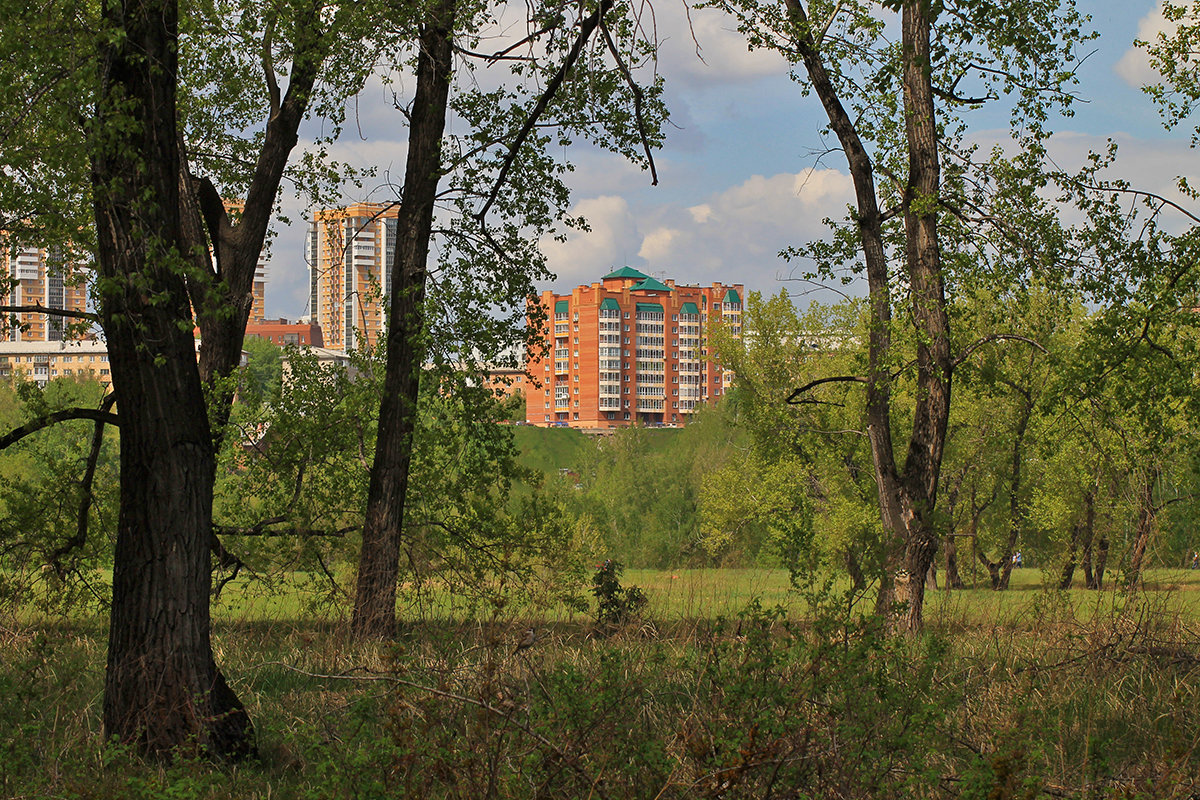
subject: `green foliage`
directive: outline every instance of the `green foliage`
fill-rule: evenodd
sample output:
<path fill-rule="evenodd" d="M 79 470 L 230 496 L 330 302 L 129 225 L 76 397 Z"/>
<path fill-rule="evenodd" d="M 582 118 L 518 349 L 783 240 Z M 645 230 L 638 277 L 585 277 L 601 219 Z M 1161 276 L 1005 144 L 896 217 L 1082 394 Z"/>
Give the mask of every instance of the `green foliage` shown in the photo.
<path fill-rule="evenodd" d="M 290 350 L 279 397 L 269 404 L 252 392 L 237 406 L 223 450 L 214 506 L 218 529 L 233 559 L 222 565 L 223 577 L 250 580 L 255 592 L 276 593 L 299 581 L 313 603 L 344 609 L 348 590 L 343 582 L 356 560 L 377 429 L 378 395 L 383 381 L 381 353 L 357 351 L 346 365 L 320 363 L 310 351 Z M 436 369 L 424 375 L 405 514 L 403 595 L 416 616 L 431 613 L 446 593 L 467 606 L 504 604 L 517 597 L 558 601 L 576 580 L 562 581 L 561 575 L 577 575 L 582 557 L 573 527 L 562 524 L 562 509 L 517 462 L 510 426 L 502 425 L 506 409 L 468 373 Z M 511 492 L 517 482 L 530 485 L 520 494 Z"/>
<path fill-rule="evenodd" d="M 80 514 L 84 497 L 80 479 L 89 457 L 95 422 L 75 420 L 46 427 L 0 453 L 0 614 L 35 608 L 46 613 L 69 613 L 108 604 L 107 574 L 115 532 L 118 497 L 117 430 L 108 428 L 99 454 L 87 509 L 87 534 L 79 539 Z M 5 430 L 68 408 L 97 408 L 106 389 L 99 383 L 60 378 L 48 382 L 44 389 L 32 382 L 0 387 L 0 422 Z"/>
<path fill-rule="evenodd" d="M 636 586 L 622 587 L 620 579 L 624 567 L 621 563 L 608 558 L 598 566 L 592 581 L 592 592 L 597 602 L 596 618 L 603 625 L 621 625 L 638 618 L 648 603 L 648 599 L 642 590 Z"/>
<path fill-rule="evenodd" d="M 282 389 L 282 367 L 284 356 L 284 350 L 266 338 L 251 336 L 244 340 L 243 349 L 248 354 L 242 385 L 242 391 L 251 398 L 248 402 L 252 404 L 261 400 L 273 402 L 278 398 Z"/>

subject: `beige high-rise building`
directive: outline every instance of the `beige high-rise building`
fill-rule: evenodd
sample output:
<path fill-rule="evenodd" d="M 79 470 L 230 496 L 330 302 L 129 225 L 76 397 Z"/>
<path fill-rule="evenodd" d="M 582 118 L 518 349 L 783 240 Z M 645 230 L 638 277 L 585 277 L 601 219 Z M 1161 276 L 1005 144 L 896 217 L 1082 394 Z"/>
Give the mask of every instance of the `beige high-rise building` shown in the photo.
<path fill-rule="evenodd" d="M 313 321 L 321 328 L 327 348 L 345 351 L 362 345 L 373 346 L 384 326 L 386 312 L 383 299 L 390 292 L 390 267 L 395 247 L 398 209 L 395 204 L 360 203 L 339 209 L 329 209 L 318 212 L 310 224 L 306 240 L 306 252 L 310 273 L 310 309 Z"/>
<path fill-rule="evenodd" d="M 87 311 L 87 288 L 82 266 L 69 260 L 59 251 L 0 242 L 0 304 L 18 306 L 36 306 L 80 312 Z M 33 312 L 0 315 L 0 341 L 54 342 L 72 338 L 68 328 L 75 320 L 54 315 Z M 10 324 L 15 317 L 18 326 Z"/>

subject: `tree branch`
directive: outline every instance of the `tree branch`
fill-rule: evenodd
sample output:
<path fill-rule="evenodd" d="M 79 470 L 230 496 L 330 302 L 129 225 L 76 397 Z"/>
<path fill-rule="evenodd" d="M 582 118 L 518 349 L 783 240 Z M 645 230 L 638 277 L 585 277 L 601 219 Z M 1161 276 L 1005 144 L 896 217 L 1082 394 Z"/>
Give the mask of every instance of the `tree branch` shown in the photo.
<path fill-rule="evenodd" d="M 94 313 L 52 308 L 37 303 L 32 305 L 0 305 L 0 313 L 39 313 L 54 316 L 88 320 L 94 322 L 99 322 L 99 317 Z"/>
<path fill-rule="evenodd" d="M 347 534 L 359 529 L 361 525 L 354 525 L 332 530 L 325 530 L 295 527 L 289 528 L 267 528 L 271 524 L 278 524 L 277 522 L 265 521 L 254 526 L 241 528 L 231 526 L 213 525 L 214 534 L 233 536 L 252 537 L 276 537 L 295 536 L 309 538 L 344 538 Z"/>
<path fill-rule="evenodd" d="M 562 65 L 551 79 L 510 147 L 501 167 L 499 175 L 482 209 L 474 217 L 482 222 L 498 196 L 519 150 L 578 59 L 586 42 L 599 23 L 603 15 L 613 7 L 614 0 L 602 0 L 599 7 L 581 23 L 578 36 Z"/>
<path fill-rule="evenodd" d="M 643 109 L 643 92 L 634 80 L 630 70 L 621 56 L 603 18 L 600 18 L 600 28 L 605 41 L 617 64 L 620 71 L 634 95 L 634 110 L 639 134 L 648 163 L 652 179 L 651 185 L 658 185 L 658 180 L 656 168 L 650 147 Z"/>
<path fill-rule="evenodd" d="M 85 544 L 88 532 L 89 516 L 93 498 L 92 488 L 102 444 L 105 421 L 96 421 L 85 471 L 81 484 L 82 492 L 76 530 L 75 534 L 62 545 L 50 554 L 49 561 L 58 576 L 63 578 L 65 571 L 60 562 L 62 558 Z M 110 411 L 116 399 L 116 393 L 109 393 L 104 397 L 99 410 L 106 412 Z"/>
<path fill-rule="evenodd" d="M 868 383 L 867 379 L 863 377 L 853 376 L 838 376 L 816 379 L 801 387 L 794 390 L 785 401 L 788 404 L 799 404 L 812 401 L 802 400 L 799 397 L 814 387 L 824 384 L 835 382 L 847 382 Z"/>
<path fill-rule="evenodd" d="M 1024 342 L 1034 347 L 1044 353 L 1047 353 L 1046 348 L 1036 341 L 1030 338 L 1014 334 L 992 334 L 981 339 L 968 346 L 966 350 L 952 363 L 952 367 L 957 367 L 962 363 L 977 349 L 983 345 L 994 341 L 1003 340 L 1012 340 Z"/>
<path fill-rule="evenodd" d="M 75 419 L 86 419 L 119 427 L 120 421 L 117 415 L 104 410 L 83 408 L 72 408 L 52 413 L 44 417 L 38 418 L 10 431 L 0 438 L 0 452 L 37 431 L 58 423 Z"/>

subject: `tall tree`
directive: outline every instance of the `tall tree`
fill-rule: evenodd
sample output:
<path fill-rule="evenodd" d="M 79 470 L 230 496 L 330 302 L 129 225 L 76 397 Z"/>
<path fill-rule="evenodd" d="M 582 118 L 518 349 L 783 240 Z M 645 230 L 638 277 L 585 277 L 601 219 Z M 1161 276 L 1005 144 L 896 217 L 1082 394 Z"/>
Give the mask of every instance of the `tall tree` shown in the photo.
<path fill-rule="evenodd" d="M 172 1 L 122 7 L 108 2 L 103 7 L 96 107 L 91 130 L 92 191 L 96 218 L 99 312 L 106 334 L 114 384 L 121 397 L 121 501 L 114 561 L 113 592 L 104 701 L 105 733 L 155 751 L 194 744 L 217 753 L 236 756 L 253 748 L 249 717 L 215 665 L 209 637 L 209 548 L 214 470 L 213 443 L 190 330 L 179 322 L 190 319 L 183 266 L 188 251 L 180 211 L 179 184 L 181 158 L 176 116 L 178 13 Z"/>
<path fill-rule="evenodd" d="M 337 96 L 361 82 L 375 50 L 344 30 L 347 20 L 376 19 L 373 6 L 331 7 L 318 3 L 274 4 L 265 11 L 223 2 L 191 5 L 182 21 L 176 3 L 125 3 L 114 0 L 95 8 L 69 3 L 22 14 L 38 29 L 59 27 L 62 48 L 40 48 L 38 59 L 15 58 L 14 84 L 26 92 L 22 103 L 5 107 L 2 146 L 19 168 L 0 179 L 4 217 L 78 245 L 91 237 L 79 224 L 55 225 L 57 203 L 91 205 L 94 213 L 97 309 L 109 347 L 114 389 L 121 397 L 121 491 L 104 708 L 105 732 L 154 753 L 180 746 L 200 746 L 216 756 L 241 756 L 254 748 L 252 730 L 243 708 L 216 668 L 209 643 L 210 548 L 221 549 L 211 530 L 215 445 L 223 433 L 233 395 L 224 381 L 238 364 L 255 271 L 282 176 L 313 98 Z M 246 199 L 240 217 L 228 215 L 218 185 Z M 3 48 L 27 48 L 26 30 L 5 25 Z M 90 119 L 78 120 L 80 97 L 96 105 Z M 204 333 L 198 368 L 192 325 Z M 279 91 L 280 70 L 288 73 L 287 92 Z M 217 170 L 198 178 L 196 162 Z M 329 77 L 321 94 L 313 90 L 322 74 Z M 342 52 L 342 61 L 330 69 L 332 52 Z M 80 174 L 79 164 L 90 164 L 90 176 Z"/>
<path fill-rule="evenodd" d="M 863 261 L 871 311 L 866 375 L 845 378 L 866 385 L 865 415 L 883 524 L 889 536 L 877 608 L 882 612 L 901 604 L 893 626 L 909 632 L 921 628 L 925 578 L 936 551 L 935 514 L 941 461 L 945 445 L 954 363 L 947 298 L 946 229 L 979 215 L 980 205 L 967 205 L 962 176 L 979 168 L 962 142 L 963 128 L 956 114 L 1013 91 L 1018 96 L 1013 125 L 1022 146 L 1034 153 L 1040 150 L 1047 97 L 1063 101 L 1082 20 L 1070 4 L 1031 2 L 936 2 L 932 0 L 839 3 L 787 0 L 780 6 L 729 1 L 715 3 L 736 13 L 752 45 L 774 47 L 803 69 L 804 82 L 818 97 L 848 164 L 856 195 L 851 227 L 839 232 L 831 246 L 810 249 L 827 263 Z M 909 372 L 896 346 L 895 311 L 912 332 L 915 405 L 904 435 L 891 401 L 898 377 Z M 900 44 L 888 42 L 888 27 L 899 22 Z M 963 86 L 972 86 L 976 96 L 965 96 Z M 955 164 L 947 173 L 942 158 Z M 899 457 L 894 447 L 905 441 Z"/>
<path fill-rule="evenodd" d="M 471 332 L 455 355 L 459 363 L 496 355 L 499 341 L 526 341 L 524 301 L 535 294 L 533 280 L 547 272 L 535 241 L 561 224 L 577 224 L 566 216 L 567 191 L 559 179 L 563 167 L 545 156 L 549 137 L 536 131 L 556 127 L 561 145 L 575 134 L 629 155 L 642 143 L 647 165 L 663 112 L 657 101 L 657 85 L 646 93 L 633 82 L 629 59 L 642 44 L 627 7 L 619 15 L 612 0 L 582 9 L 572 23 L 557 4 L 528 7 L 529 36 L 484 60 L 491 63 L 514 59 L 513 80 L 545 77 L 544 90 L 525 101 L 514 88 L 493 92 L 465 91 L 452 98 L 453 53 L 477 57 L 467 46 L 490 18 L 490 12 L 450 0 L 436 2 L 420 26 L 416 90 L 409 113 L 409 148 L 397 225 L 397 245 L 391 270 L 385 376 L 377 442 L 368 498 L 352 623 L 356 637 L 386 637 L 396 630 L 395 604 L 422 373 L 428 360 L 445 361 L 431 347 L 431 301 L 426 292 L 431 270 L 439 268 L 443 285 L 437 302 L 459 306 L 449 313 Z M 442 140 L 446 116 L 451 108 L 473 126 L 465 148 Z M 452 196 L 440 229 L 447 242 L 432 267 L 429 254 L 435 223 L 435 200 Z M 549 68 L 539 58 L 511 56 L 521 46 L 563 59 Z M 621 52 L 619 43 L 633 41 L 634 53 Z M 439 191 L 439 183 L 449 174 L 449 188 Z M 615 63 L 604 66 L 606 53 Z"/>

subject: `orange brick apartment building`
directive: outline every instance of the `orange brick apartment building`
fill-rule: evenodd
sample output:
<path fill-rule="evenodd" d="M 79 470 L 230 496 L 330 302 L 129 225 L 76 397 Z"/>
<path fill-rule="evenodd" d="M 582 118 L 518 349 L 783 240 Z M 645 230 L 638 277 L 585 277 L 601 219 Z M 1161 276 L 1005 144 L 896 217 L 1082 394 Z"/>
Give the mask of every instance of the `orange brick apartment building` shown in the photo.
<path fill-rule="evenodd" d="M 726 392 L 733 376 L 708 359 L 708 332 L 716 320 L 730 326 L 731 333 L 740 337 L 743 285 L 715 283 L 710 287 L 676 285 L 674 281 L 661 282 L 630 267 L 622 267 L 589 286 L 579 286 L 566 296 L 544 291 L 539 300 L 547 314 L 546 355 L 531 354 L 526 370 L 533 382 L 526 391 L 528 424 L 596 429 L 633 425 L 682 425 L 699 405 Z"/>

